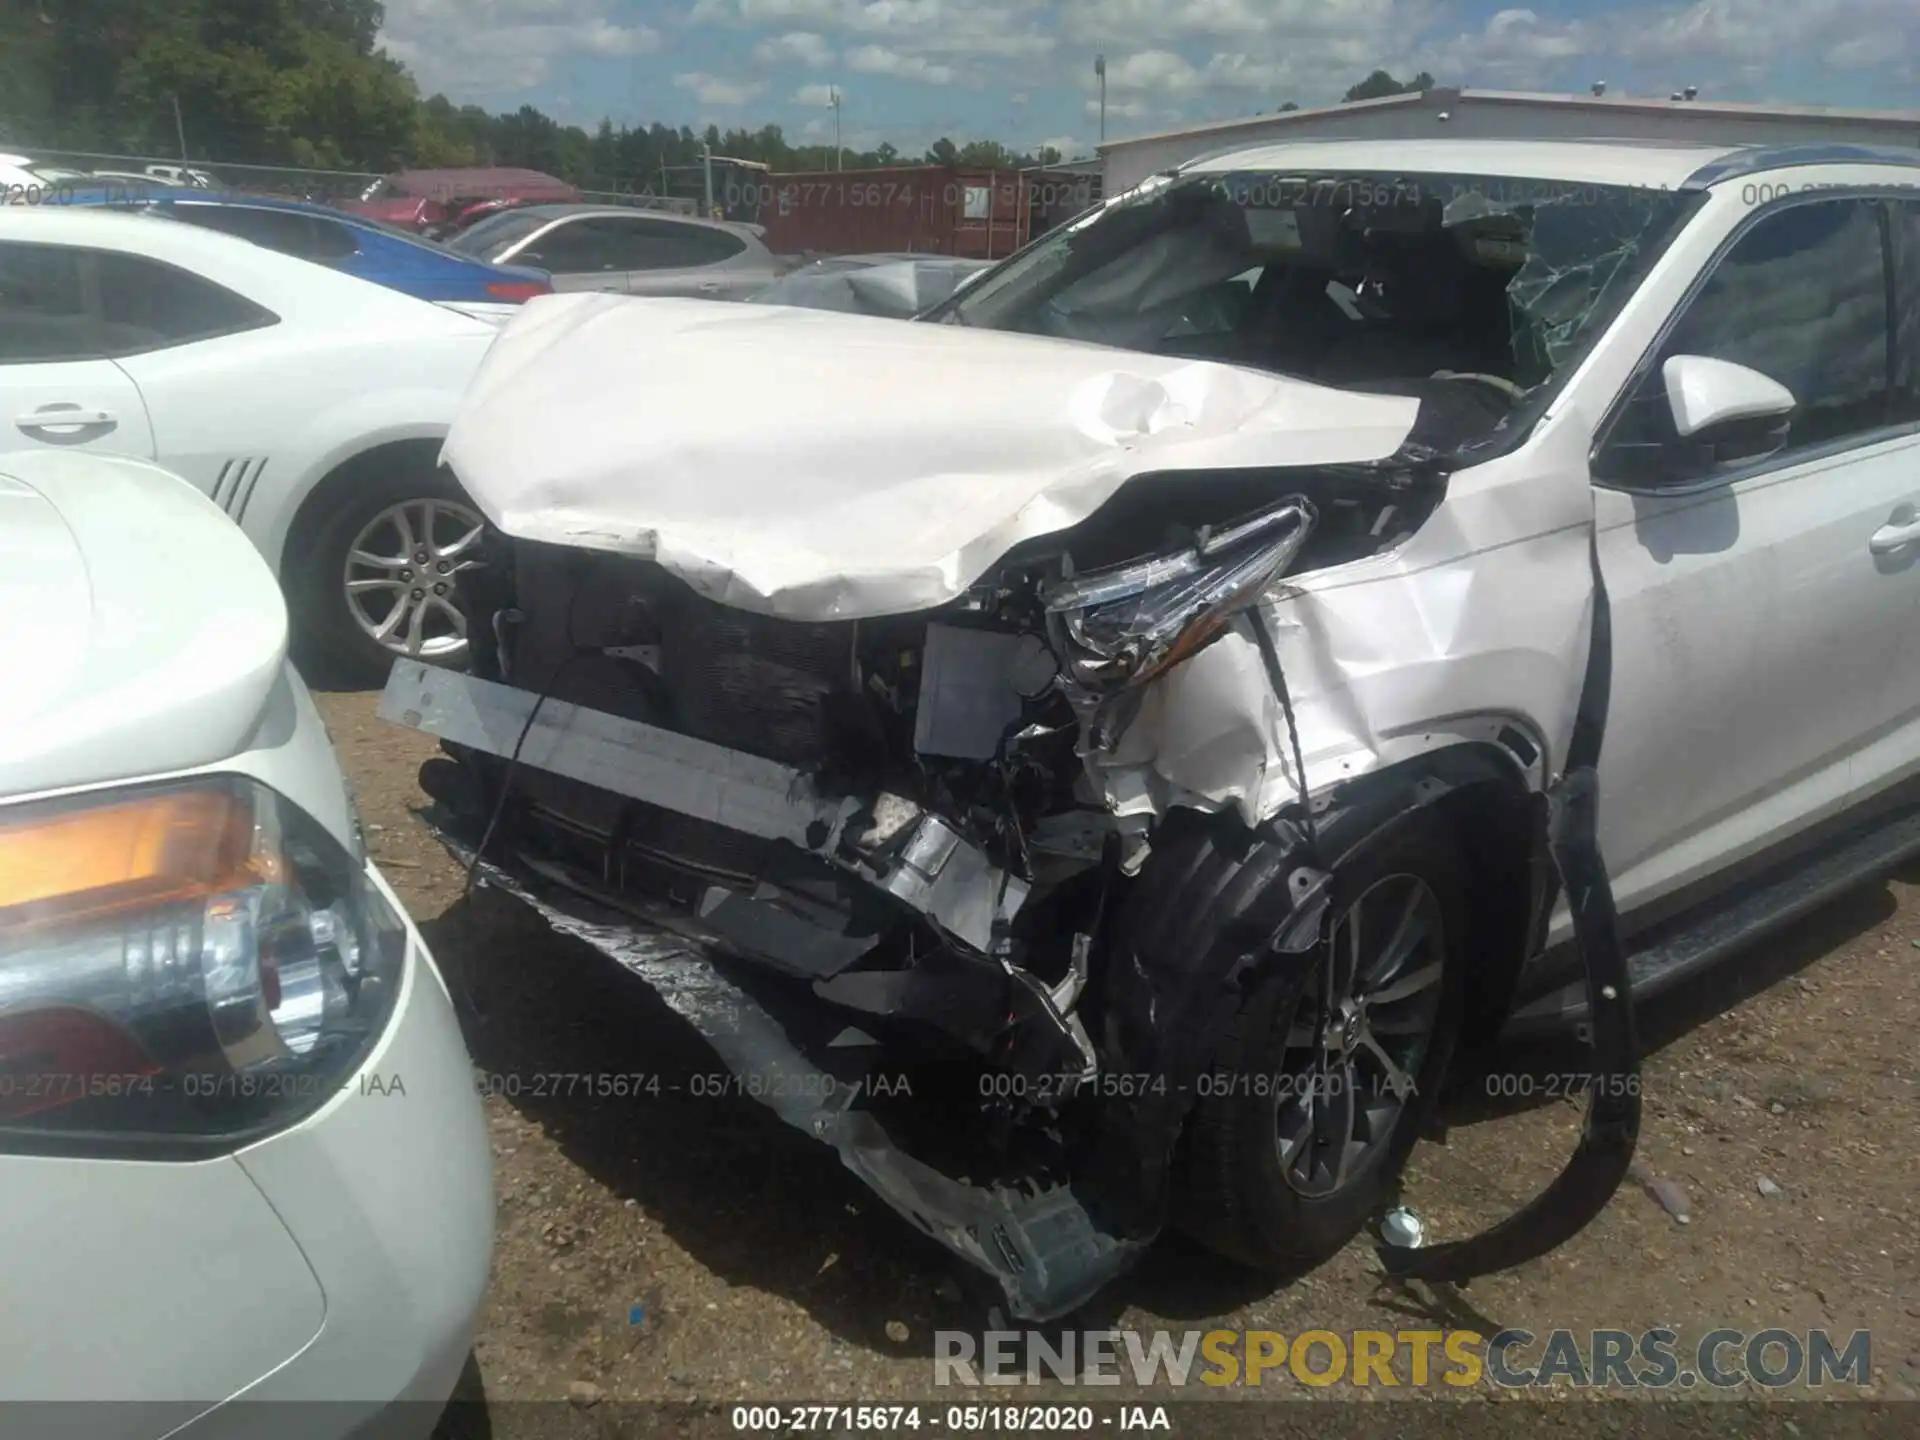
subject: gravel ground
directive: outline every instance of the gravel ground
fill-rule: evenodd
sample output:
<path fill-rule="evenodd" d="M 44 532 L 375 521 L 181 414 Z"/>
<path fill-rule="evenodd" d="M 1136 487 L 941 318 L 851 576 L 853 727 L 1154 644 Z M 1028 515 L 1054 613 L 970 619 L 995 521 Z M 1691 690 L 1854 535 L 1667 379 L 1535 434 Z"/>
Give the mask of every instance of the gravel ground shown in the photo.
<path fill-rule="evenodd" d="M 319 696 L 369 826 L 371 846 L 451 978 L 475 998 L 466 1034 L 477 1069 L 520 1092 L 487 1099 L 500 1207 L 494 1278 L 468 1381 L 498 1417 L 519 1401 L 565 1401 L 611 1413 L 619 1401 L 879 1401 L 955 1397 L 932 1389 L 932 1331 L 982 1327 L 953 1263 L 877 1201 L 822 1147 L 789 1130 L 751 1100 L 666 1094 L 595 1099 L 536 1077 L 645 1072 L 684 1079 L 720 1069 L 705 1045 L 636 979 L 487 890 L 463 898 L 460 873 L 414 818 L 417 766 L 434 747 L 375 720 L 373 694 Z M 1433 1322 L 1483 1330 L 1674 1326 L 1689 1337 L 1716 1327 L 1873 1332 L 1871 1397 L 1920 1397 L 1920 1230 L 1914 1198 L 1920 1009 L 1920 866 L 1852 894 L 1644 1014 L 1646 1111 L 1637 1178 L 1579 1238 L 1540 1262 L 1442 1296 L 1384 1288 L 1361 1247 L 1277 1290 L 1180 1242 L 1165 1242 L 1081 1324 L 1153 1328 L 1397 1329 Z M 1534 1090 L 1534 1098 L 1453 1105 L 1448 1141 L 1416 1150 L 1406 1194 L 1434 1235 L 1460 1235 L 1516 1208 L 1558 1169 L 1578 1134 L 1578 1106 L 1539 1098 L 1580 1053 L 1514 1055 L 1505 1088 Z M 1690 1219 L 1679 1225 L 1655 1194 L 1678 1187 Z"/>

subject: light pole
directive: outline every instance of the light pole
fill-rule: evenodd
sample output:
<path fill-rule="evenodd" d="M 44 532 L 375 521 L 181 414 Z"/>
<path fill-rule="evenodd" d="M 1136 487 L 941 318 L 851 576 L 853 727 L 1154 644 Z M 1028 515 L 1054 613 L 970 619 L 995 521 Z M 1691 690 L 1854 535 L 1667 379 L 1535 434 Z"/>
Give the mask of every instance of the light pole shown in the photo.
<path fill-rule="evenodd" d="M 1104 144 L 1105 134 L 1106 96 L 1106 64 L 1103 52 L 1095 54 L 1094 71 L 1099 81 L 1099 139 Z"/>
<path fill-rule="evenodd" d="M 841 119 L 842 97 L 836 85 L 830 88 L 829 102 L 833 110 L 834 126 L 835 171 L 843 170 L 843 155 L 841 135 Z"/>

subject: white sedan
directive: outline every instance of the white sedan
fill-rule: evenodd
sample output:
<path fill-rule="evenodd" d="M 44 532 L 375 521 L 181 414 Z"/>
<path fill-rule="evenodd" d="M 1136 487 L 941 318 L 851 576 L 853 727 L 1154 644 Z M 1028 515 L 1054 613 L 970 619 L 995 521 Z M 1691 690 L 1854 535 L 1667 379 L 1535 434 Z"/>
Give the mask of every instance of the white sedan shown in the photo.
<path fill-rule="evenodd" d="M 225 235 L 132 213 L 42 205 L 0 207 L 0 453 L 52 450 L 111 453 L 155 460 L 202 490 L 241 527 L 278 575 L 302 629 L 323 649 L 358 670 L 380 675 L 394 653 L 451 661 L 465 649 L 463 621 L 452 603 L 452 575 L 479 534 L 480 516 L 438 461 L 439 447 L 469 378 L 497 332 L 496 325 Z"/>
<path fill-rule="evenodd" d="M 485 1125 L 450 996 L 422 940 L 363 847 L 352 804 L 316 709 L 286 657 L 286 610 L 271 574 L 219 510 L 175 477 L 135 459 L 53 452 L 0 456 L 0 1189 L 7 1217 L 0 1244 L 0 1402 L 97 1402 L 38 1425 L 106 1439 L 427 1434 L 465 1364 L 489 1269 L 494 1209 Z"/>

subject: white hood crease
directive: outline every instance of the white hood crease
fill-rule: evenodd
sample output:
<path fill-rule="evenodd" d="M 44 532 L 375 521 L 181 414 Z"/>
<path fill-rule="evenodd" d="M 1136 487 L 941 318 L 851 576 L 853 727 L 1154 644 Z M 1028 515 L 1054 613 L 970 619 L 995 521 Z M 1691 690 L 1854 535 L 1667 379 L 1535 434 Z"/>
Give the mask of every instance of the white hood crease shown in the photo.
<path fill-rule="evenodd" d="M 1417 401 L 1341 391 L 1245 369 L 999 333 L 810 310 L 570 293 L 530 301 L 489 351 L 447 440 L 444 458 L 491 521 L 516 538 L 654 559 L 715 602 L 802 621 L 861 618 L 932 608 L 958 597 L 1015 544 L 1083 521 L 1132 477 L 1149 471 L 1358 463 L 1390 457 L 1413 428 Z"/>

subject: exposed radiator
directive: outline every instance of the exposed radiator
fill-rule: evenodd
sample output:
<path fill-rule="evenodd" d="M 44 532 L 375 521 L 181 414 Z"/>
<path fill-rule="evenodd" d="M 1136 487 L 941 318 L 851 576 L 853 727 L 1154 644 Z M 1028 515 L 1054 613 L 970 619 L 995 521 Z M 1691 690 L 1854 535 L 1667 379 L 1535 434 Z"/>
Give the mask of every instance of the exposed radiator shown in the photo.
<path fill-rule="evenodd" d="M 661 672 L 681 730 L 714 743 L 798 766 L 817 764 L 826 754 L 828 696 L 854 688 L 854 623 L 809 624 L 775 619 L 719 606 L 683 590 L 673 598 L 661 628 Z"/>

